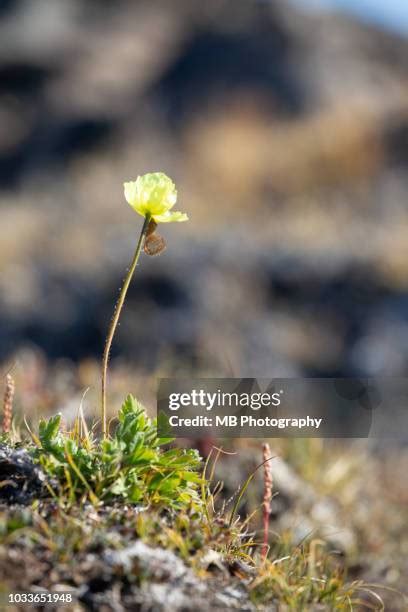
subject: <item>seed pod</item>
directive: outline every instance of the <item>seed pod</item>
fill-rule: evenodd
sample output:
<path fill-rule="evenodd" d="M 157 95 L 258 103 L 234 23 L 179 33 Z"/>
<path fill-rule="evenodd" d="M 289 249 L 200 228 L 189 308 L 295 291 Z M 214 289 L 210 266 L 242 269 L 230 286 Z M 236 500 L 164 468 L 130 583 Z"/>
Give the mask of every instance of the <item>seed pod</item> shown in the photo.
<path fill-rule="evenodd" d="M 155 256 L 161 254 L 166 248 L 166 243 L 163 237 L 155 232 L 147 236 L 144 245 L 144 253 L 150 256 Z"/>
<path fill-rule="evenodd" d="M 152 219 L 151 219 L 148 225 L 146 232 L 146 237 L 148 237 L 154 233 L 156 231 L 157 227 L 157 223 Z"/>

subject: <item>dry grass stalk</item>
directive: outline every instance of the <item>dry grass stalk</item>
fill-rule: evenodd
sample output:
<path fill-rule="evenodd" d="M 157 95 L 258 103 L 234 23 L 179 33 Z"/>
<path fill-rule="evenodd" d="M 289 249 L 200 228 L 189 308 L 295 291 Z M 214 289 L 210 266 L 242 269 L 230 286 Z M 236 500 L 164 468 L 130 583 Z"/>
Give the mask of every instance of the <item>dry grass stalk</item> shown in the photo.
<path fill-rule="evenodd" d="M 3 416 L 2 429 L 4 433 L 9 433 L 11 429 L 12 416 L 13 412 L 13 402 L 15 389 L 15 385 L 14 380 L 11 374 L 7 374 L 6 379 L 6 386 L 4 395 L 3 406 Z"/>
<path fill-rule="evenodd" d="M 268 443 L 264 443 L 262 448 L 263 448 L 264 485 L 262 506 L 263 518 L 263 535 L 262 558 L 265 559 L 268 552 L 269 519 L 271 511 L 271 505 L 273 481 L 272 476 L 272 469 L 270 461 L 271 457 L 271 451 Z"/>

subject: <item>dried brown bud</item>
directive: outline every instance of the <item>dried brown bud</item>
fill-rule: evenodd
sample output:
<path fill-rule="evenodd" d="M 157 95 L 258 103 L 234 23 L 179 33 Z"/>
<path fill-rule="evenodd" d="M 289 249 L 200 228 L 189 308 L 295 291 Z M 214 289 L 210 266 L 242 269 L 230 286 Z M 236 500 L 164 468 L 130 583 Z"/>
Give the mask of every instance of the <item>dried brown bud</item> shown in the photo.
<path fill-rule="evenodd" d="M 154 256 L 158 255 L 163 252 L 166 248 L 166 244 L 164 238 L 156 232 L 157 225 L 155 221 L 151 220 L 148 226 L 146 234 L 146 238 L 144 244 L 144 253 L 150 256 Z"/>
<path fill-rule="evenodd" d="M 146 237 L 150 236 L 151 235 L 156 231 L 157 227 L 157 223 L 152 219 L 151 219 L 148 225 L 146 232 Z"/>

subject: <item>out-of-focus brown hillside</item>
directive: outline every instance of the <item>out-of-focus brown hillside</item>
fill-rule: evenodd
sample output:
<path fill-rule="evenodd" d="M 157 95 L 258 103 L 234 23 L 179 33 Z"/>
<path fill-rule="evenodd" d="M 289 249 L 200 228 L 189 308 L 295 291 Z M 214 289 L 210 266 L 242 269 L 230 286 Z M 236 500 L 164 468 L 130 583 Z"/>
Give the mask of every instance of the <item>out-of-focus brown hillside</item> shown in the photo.
<path fill-rule="evenodd" d="M 48 1 L 5 3 L 0 19 L 0 183 L 1 189 L 0 298 L 0 359 L 10 361 L 22 346 L 38 346 L 50 360 L 65 357 L 76 360 L 99 357 L 113 301 L 141 223 L 123 199 L 122 182 L 150 170 L 164 169 L 178 184 L 180 208 L 190 213 L 190 223 L 162 228 L 169 248 L 161 258 L 143 260 L 132 288 L 113 352 L 149 370 L 264 376 L 352 374 L 405 374 L 408 368 L 408 136 L 408 41 L 337 16 L 308 15 L 281 2 L 256 4 L 227 1 L 127 2 Z"/>

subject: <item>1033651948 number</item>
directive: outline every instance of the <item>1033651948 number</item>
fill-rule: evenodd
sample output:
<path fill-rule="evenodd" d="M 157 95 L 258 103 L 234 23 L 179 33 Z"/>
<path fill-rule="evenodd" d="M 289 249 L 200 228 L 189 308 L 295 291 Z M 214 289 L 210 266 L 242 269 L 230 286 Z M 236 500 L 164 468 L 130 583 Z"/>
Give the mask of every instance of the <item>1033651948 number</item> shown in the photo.
<path fill-rule="evenodd" d="M 50 592 L 45 591 L 41 592 L 23 592 L 9 593 L 7 596 L 7 604 L 45 604 L 49 603 L 66 604 L 73 603 L 74 599 L 73 593 L 69 592 Z"/>

